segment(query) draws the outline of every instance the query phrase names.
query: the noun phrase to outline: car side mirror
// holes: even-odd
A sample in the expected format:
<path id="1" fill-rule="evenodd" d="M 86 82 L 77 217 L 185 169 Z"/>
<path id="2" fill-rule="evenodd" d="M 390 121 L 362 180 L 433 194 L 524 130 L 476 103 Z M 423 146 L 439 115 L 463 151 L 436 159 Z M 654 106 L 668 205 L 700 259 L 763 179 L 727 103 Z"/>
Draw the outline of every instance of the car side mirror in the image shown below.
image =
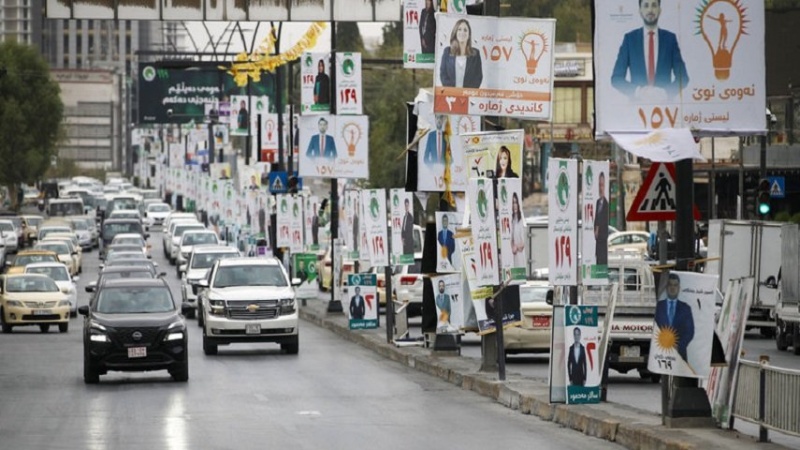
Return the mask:
<path id="1" fill-rule="evenodd" d="M 80 280 L 80 277 L 76 275 L 72 279 L 73 282 L 76 283 Z"/>
<path id="2" fill-rule="evenodd" d="M 185 316 L 190 314 L 193 310 L 194 309 L 191 304 L 187 303 L 182 303 L 181 306 L 181 313 Z"/>
<path id="3" fill-rule="evenodd" d="M 162 278 L 166 276 L 166 272 L 162 272 L 157 275 L 158 278 Z"/>
<path id="4" fill-rule="evenodd" d="M 95 282 L 91 282 L 85 286 L 85 291 L 89 293 L 94 292 L 95 292 L 97 283 Z"/>
<path id="5" fill-rule="evenodd" d="M 551 289 L 547 291 L 546 298 L 546 302 L 547 304 L 552 306 L 553 304 L 553 296 L 554 298 L 553 290 Z"/>
<path id="6" fill-rule="evenodd" d="M 197 281 L 197 286 L 205 288 L 209 287 L 209 283 L 207 279 L 201 279 Z"/>
<path id="7" fill-rule="evenodd" d="M 295 277 L 296 278 L 292 278 L 291 281 L 292 286 L 299 286 L 302 282 L 303 281 L 299 278 Z"/>
<path id="8" fill-rule="evenodd" d="M 145 233 L 144 237 L 146 238 L 144 239 L 149 239 L 150 237 L 150 233 Z"/>
<path id="9" fill-rule="evenodd" d="M 181 273 L 185 273 L 187 269 L 187 264 L 181 264 L 180 266 L 179 264 L 178 271 Z"/>
<path id="10" fill-rule="evenodd" d="M 78 313 L 84 316 L 88 316 L 89 312 L 89 306 L 87 305 L 83 305 L 78 308 Z"/>

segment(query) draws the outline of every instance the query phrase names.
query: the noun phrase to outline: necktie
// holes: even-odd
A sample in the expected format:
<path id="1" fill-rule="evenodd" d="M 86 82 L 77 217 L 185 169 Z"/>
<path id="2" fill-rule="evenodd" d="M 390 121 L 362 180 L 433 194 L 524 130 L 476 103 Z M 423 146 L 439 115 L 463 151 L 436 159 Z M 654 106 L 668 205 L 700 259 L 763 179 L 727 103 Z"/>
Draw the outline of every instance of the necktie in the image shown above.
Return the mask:
<path id="1" fill-rule="evenodd" d="M 669 308 L 668 309 L 668 314 L 669 324 L 672 325 L 674 320 L 675 312 L 675 306 L 676 300 L 670 300 L 668 304 Z"/>
<path id="2" fill-rule="evenodd" d="M 325 136 L 324 134 L 320 134 L 320 156 L 324 156 L 326 154 L 324 153 L 325 147 Z"/>
<path id="3" fill-rule="evenodd" d="M 648 84 L 653 86 L 655 77 L 655 62 L 654 36 L 654 32 L 649 30 L 648 56 L 647 66 L 648 78 Z"/>

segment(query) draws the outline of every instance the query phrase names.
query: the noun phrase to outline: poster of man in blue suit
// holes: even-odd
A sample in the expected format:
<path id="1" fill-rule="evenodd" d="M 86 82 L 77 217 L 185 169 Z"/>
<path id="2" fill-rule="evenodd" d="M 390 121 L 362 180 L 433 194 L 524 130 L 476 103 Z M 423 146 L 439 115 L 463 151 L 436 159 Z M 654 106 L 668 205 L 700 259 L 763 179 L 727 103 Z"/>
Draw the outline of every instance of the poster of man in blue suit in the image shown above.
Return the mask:
<path id="1" fill-rule="evenodd" d="M 689 82 L 689 78 L 676 35 L 669 31 L 658 27 L 658 22 L 661 11 L 661 0 L 638 0 L 640 15 L 644 25 L 625 34 L 616 59 L 611 78 L 612 86 L 632 99 L 644 99 L 663 100 L 675 98 Z"/>
<path id="2" fill-rule="evenodd" d="M 335 159 L 337 155 L 336 145 L 333 136 L 327 134 L 328 122 L 324 117 L 318 120 L 318 126 L 319 134 L 312 136 L 306 151 L 306 156 L 313 158 L 321 156 L 328 159 Z"/>

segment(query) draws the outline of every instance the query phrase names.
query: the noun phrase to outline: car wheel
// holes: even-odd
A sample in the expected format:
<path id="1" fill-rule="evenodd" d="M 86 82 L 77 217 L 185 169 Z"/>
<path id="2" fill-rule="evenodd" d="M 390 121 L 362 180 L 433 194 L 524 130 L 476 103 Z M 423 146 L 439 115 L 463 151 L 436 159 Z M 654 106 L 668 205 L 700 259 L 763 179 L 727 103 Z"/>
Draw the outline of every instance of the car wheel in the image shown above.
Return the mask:
<path id="1" fill-rule="evenodd" d="M 12 325 L 8 324 L 5 321 L 4 312 L 1 307 L 0 310 L 0 323 L 2 327 L 2 331 L 4 334 L 11 333 L 12 331 Z"/>
<path id="2" fill-rule="evenodd" d="M 185 317 L 188 319 L 194 319 L 196 315 L 196 309 L 191 309 L 193 310 L 188 311 Z"/>
<path id="3" fill-rule="evenodd" d="M 197 321 L 198 327 L 204 327 L 204 322 L 203 313 L 202 309 L 198 305 L 196 313 L 197 315 Z"/>
<path id="4" fill-rule="evenodd" d="M 776 346 L 779 351 L 784 351 L 788 350 L 789 344 L 789 339 L 786 332 L 785 326 L 779 319 L 776 323 L 775 332 L 775 338 Z"/>
<path id="5" fill-rule="evenodd" d="M 43 324 L 39 326 L 42 333 L 46 333 L 49 331 L 50 325 L 48 324 Z"/>
<path id="6" fill-rule="evenodd" d="M 800 326 L 796 322 L 793 326 L 793 341 L 792 339 L 793 351 L 794 355 L 800 355 Z"/>
<path id="7" fill-rule="evenodd" d="M 218 346 L 211 341 L 204 335 L 203 338 L 203 349 L 205 354 L 208 355 L 216 355 L 218 352 Z"/>
<path id="8" fill-rule="evenodd" d="M 59 332 L 62 333 L 67 333 L 69 328 L 69 322 L 64 322 L 66 323 L 60 323 L 58 324 Z"/>
<path id="9" fill-rule="evenodd" d="M 299 339 L 296 335 L 290 342 L 282 343 L 280 345 L 282 350 L 289 354 L 298 354 L 299 350 Z"/>
<path id="10" fill-rule="evenodd" d="M 85 354 L 84 356 L 84 380 L 85 384 L 95 384 L 99 383 L 99 372 L 95 366 Z"/>
<path id="11" fill-rule="evenodd" d="M 189 377 L 189 370 L 188 361 L 185 361 L 176 368 L 169 371 L 170 374 L 176 382 L 187 382 Z"/>

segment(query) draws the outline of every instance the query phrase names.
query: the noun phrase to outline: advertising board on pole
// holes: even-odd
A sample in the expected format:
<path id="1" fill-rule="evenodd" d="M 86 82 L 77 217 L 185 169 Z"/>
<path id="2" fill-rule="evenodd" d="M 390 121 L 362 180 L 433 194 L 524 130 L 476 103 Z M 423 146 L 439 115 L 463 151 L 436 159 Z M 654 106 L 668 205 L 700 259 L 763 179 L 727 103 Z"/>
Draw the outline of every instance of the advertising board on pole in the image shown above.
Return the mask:
<path id="1" fill-rule="evenodd" d="M 389 265 L 388 242 L 386 220 L 387 215 L 386 212 L 385 189 L 362 190 L 361 195 L 365 230 L 367 239 L 366 248 L 371 267 L 384 267 Z"/>
<path id="2" fill-rule="evenodd" d="M 301 58 L 301 109 L 300 111 L 302 115 L 318 114 L 329 114 L 331 101 L 332 89 L 330 73 L 329 53 L 305 52 Z"/>
<path id="3" fill-rule="evenodd" d="M 336 85 L 337 107 L 336 112 L 340 115 L 363 115 L 362 77 L 362 65 L 360 53 L 343 52 L 336 52 L 336 68 L 337 72 Z"/>
<path id="4" fill-rule="evenodd" d="M 413 200 L 412 193 L 407 192 L 403 189 L 391 189 L 390 194 L 391 198 L 392 250 L 392 257 L 393 265 L 406 265 L 413 264 L 415 251 L 413 226 L 414 228 Z"/>
<path id="5" fill-rule="evenodd" d="M 577 239 L 578 235 L 577 187 L 578 183 L 577 161 L 557 158 L 550 158 L 548 164 L 548 233 L 549 271 L 548 275 L 550 283 L 555 286 L 578 285 L 577 261 L 578 255 Z"/>
<path id="6" fill-rule="evenodd" d="M 608 284 L 608 242 L 610 213 L 609 208 L 609 161 L 601 161 L 583 160 L 583 182 L 582 247 L 581 260 L 582 274 L 581 278 L 584 285 L 603 285 Z"/>
<path id="7" fill-rule="evenodd" d="M 378 303 L 376 287 L 377 278 L 375 274 L 363 274 L 352 274 L 348 275 L 348 307 L 349 327 L 351 330 L 358 329 L 378 328 Z"/>
<path id="8" fill-rule="evenodd" d="M 369 123 L 368 116 L 342 116 L 325 115 L 321 116 L 301 116 L 299 122 L 299 144 L 300 148 L 299 157 L 299 174 L 303 177 L 332 178 L 368 178 L 369 174 L 368 155 L 369 143 Z"/>

